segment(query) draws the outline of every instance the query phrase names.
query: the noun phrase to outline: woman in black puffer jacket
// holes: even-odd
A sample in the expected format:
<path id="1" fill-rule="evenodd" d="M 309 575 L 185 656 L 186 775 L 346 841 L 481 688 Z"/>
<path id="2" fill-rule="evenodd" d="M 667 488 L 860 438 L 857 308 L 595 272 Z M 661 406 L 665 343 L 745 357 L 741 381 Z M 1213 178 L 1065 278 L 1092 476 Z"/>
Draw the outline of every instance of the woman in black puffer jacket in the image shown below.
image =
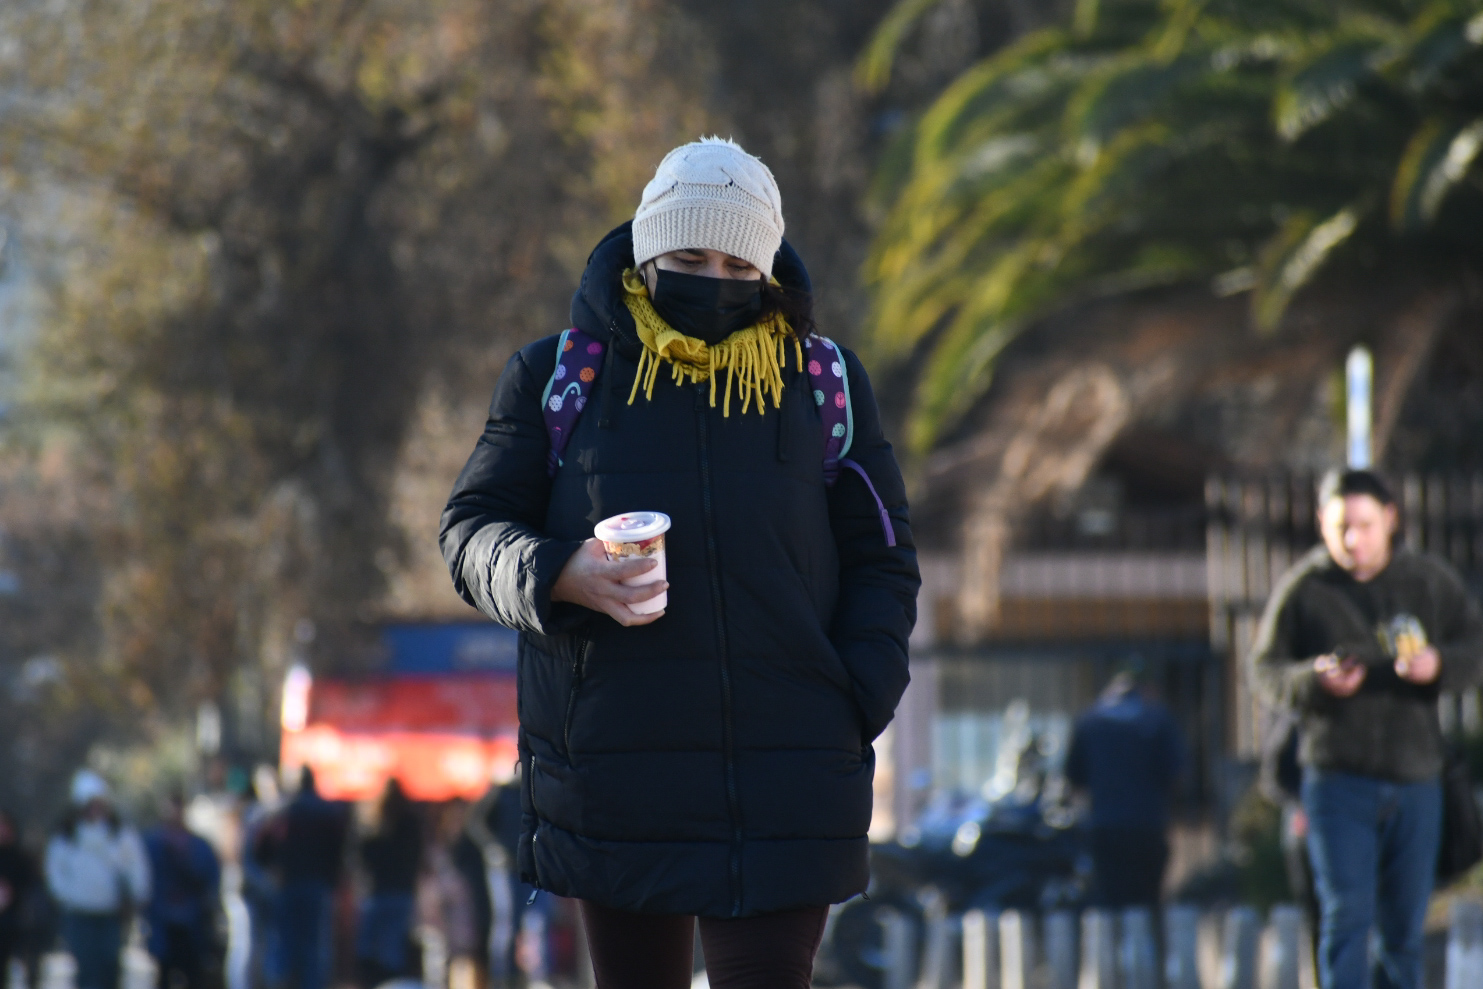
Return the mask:
<path id="1" fill-rule="evenodd" d="M 543 890 L 580 899 L 600 987 L 687 987 L 694 918 L 698 915 L 712 986 L 806 986 L 828 908 L 866 889 L 875 739 L 887 725 L 908 681 L 907 650 L 919 580 L 900 472 L 882 430 L 868 379 L 853 353 L 834 354 L 851 413 L 846 467 L 836 478 L 818 406 L 824 399 L 804 366 L 810 286 L 804 266 L 783 239 L 780 199 L 767 167 L 730 142 L 712 139 L 676 149 L 662 163 L 633 222 L 610 233 L 594 250 L 572 304 L 573 338 L 599 356 L 576 384 L 553 388 L 565 335 L 534 342 L 511 358 L 496 389 L 485 430 L 457 482 L 442 520 L 441 545 L 459 594 L 491 618 L 520 631 L 519 690 L 524 821 L 518 860 L 523 877 Z M 667 513 L 667 582 L 629 586 L 652 560 L 608 561 L 592 530 L 604 518 L 635 510 Z M 564 394 L 585 408 L 553 449 L 547 417 Z M 632 609 L 667 592 L 667 608 L 652 615 Z M 831 353 L 815 338 L 808 358 Z"/>

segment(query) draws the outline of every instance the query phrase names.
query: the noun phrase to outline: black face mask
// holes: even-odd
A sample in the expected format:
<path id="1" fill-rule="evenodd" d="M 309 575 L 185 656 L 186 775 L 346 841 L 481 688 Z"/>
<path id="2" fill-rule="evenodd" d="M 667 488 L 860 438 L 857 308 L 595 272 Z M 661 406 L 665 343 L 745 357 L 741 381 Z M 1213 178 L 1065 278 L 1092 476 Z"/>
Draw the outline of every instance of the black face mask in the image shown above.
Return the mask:
<path id="1" fill-rule="evenodd" d="M 670 327 L 679 332 L 711 344 L 717 344 L 735 331 L 754 325 L 762 313 L 762 279 L 744 280 L 693 275 L 656 268 L 657 280 L 651 295 L 654 308 Z"/>

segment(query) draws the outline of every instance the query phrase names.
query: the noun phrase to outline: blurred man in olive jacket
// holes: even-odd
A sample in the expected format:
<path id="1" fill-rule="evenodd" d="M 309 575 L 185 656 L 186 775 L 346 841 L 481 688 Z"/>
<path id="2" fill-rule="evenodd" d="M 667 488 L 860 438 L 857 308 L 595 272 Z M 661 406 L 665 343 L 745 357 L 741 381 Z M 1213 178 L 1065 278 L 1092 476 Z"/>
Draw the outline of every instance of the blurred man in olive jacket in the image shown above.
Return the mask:
<path id="1" fill-rule="evenodd" d="M 1321 908 L 1319 977 L 1324 989 L 1346 989 L 1370 984 L 1369 936 L 1372 925 L 1380 932 L 1375 985 L 1408 989 L 1421 985 L 1422 929 L 1441 839 L 1443 743 L 1437 712 L 1438 693 L 1476 685 L 1483 670 L 1483 619 L 1454 570 L 1437 558 L 1391 547 L 1398 519 L 1393 496 L 1377 474 L 1349 470 L 1326 477 L 1319 494 L 1319 523 L 1323 541 L 1280 580 L 1268 604 L 1248 663 L 1252 686 L 1267 704 L 1298 716 L 1303 805 L 1309 821 L 1308 842 Z"/>

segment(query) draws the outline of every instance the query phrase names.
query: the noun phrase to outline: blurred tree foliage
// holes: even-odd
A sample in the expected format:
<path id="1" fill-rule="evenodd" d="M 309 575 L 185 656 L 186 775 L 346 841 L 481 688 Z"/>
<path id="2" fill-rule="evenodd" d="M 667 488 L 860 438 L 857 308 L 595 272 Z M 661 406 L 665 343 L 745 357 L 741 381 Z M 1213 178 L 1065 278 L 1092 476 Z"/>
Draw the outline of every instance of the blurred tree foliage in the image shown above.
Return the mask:
<path id="1" fill-rule="evenodd" d="M 1204 280 L 1220 295 L 1250 292 L 1252 324 L 1263 332 L 1277 329 L 1293 295 L 1321 273 L 1355 283 L 1404 270 L 1444 282 L 1483 262 L 1483 186 L 1475 163 L 1483 139 L 1483 2 L 1465 0 L 1079 0 L 1065 23 L 1033 32 L 963 72 L 901 138 L 877 177 L 877 194 L 890 212 L 866 267 L 873 303 L 868 329 L 878 354 L 921 362 L 908 439 L 924 452 L 985 392 L 997 354 L 1031 321 L 1078 300 L 1150 286 Z M 862 82 L 878 86 L 891 76 L 895 39 L 934 3 L 903 0 L 857 66 Z"/>
<path id="2" fill-rule="evenodd" d="M 64 573 L 25 572 L 26 595 L 37 601 L 94 584 L 93 608 L 70 614 L 78 627 L 101 615 L 93 637 L 40 636 L 74 656 L 69 683 L 92 685 L 88 703 L 99 723 L 151 715 L 179 720 L 200 699 L 222 697 L 242 663 L 266 660 L 269 682 L 316 627 L 322 658 L 354 654 L 356 625 L 408 548 L 386 518 L 389 485 L 416 401 L 425 391 L 486 394 L 512 344 L 561 326 L 572 277 L 598 233 L 622 215 L 661 153 L 706 122 L 697 96 L 671 81 L 684 62 L 668 33 L 684 29 L 660 2 L 585 0 L 320 0 L 311 4 L 262 0 L 18 0 L 0 9 L 0 143 L 5 207 L 42 291 L 8 450 L 17 475 L 40 478 L 33 464 L 57 456 L 69 465 L 45 490 L 78 506 L 64 524 L 88 547 Z M 13 524 L 12 557 L 20 553 L 34 515 Z M 434 540 L 436 518 L 427 518 L 416 538 Z M 670 52 L 665 74 L 653 68 L 658 51 Z"/>
<path id="3" fill-rule="evenodd" d="M 597 235 L 628 216 L 656 161 L 673 145 L 707 131 L 734 135 L 772 165 L 784 190 L 791 238 L 810 261 L 829 332 L 848 338 L 865 311 L 857 277 L 871 231 L 862 205 L 876 146 L 954 73 L 1025 26 L 1025 0 L 950 0 L 903 35 L 887 95 L 867 100 L 851 81 L 853 62 L 892 0 L 771 0 L 718 6 L 649 0 L 13 0 L 0 6 L 0 217 L 10 240 L 0 263 L 36 289 L 22 319 L 0 304 L 4 353 L 24 362 L 0 438 L 5 567 L 19 576 L 19 594 L 0 593 L 0 676 L 12 689 L 0 706 L 20 775 L 59 777 L 97 735 L 117 730 L 173 735 L 202 699 L 222 702 L 229 737 L 272 748 L 261 724 L 284 666 L 304 654 L 321 667 L 357 655 L 363 618 L 378 618 L 389 597 L 414 612 L 432 583 L 447 594 L 434 543 L 437 509 L 473 439 L 480 407 L 510 350 L 563 325 L 569 294 Z"/>

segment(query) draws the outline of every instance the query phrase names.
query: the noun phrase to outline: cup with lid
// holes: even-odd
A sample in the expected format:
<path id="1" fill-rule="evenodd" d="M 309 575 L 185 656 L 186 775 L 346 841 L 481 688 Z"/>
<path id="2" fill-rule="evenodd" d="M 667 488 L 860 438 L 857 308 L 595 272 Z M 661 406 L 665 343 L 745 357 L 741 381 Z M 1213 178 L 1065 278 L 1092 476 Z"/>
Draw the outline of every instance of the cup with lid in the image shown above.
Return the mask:
<path id="1" fill-rule="evenodd" d="M 645 585 L 667 579 L 665 535 L 671 526 L 671 519 L 664 512 L 638 511 L 616 515 L 597 524 L 593 533 L 603 544 L 608 560 L 651 558 L 657 560 L 657 566 L 646 572 L 627 579 L 624 583 L 631 586 Z M 667 605 L 667 590 L 648 600 L 628 605 L 637 614 L 651 614 L 664 610 Z"/>

